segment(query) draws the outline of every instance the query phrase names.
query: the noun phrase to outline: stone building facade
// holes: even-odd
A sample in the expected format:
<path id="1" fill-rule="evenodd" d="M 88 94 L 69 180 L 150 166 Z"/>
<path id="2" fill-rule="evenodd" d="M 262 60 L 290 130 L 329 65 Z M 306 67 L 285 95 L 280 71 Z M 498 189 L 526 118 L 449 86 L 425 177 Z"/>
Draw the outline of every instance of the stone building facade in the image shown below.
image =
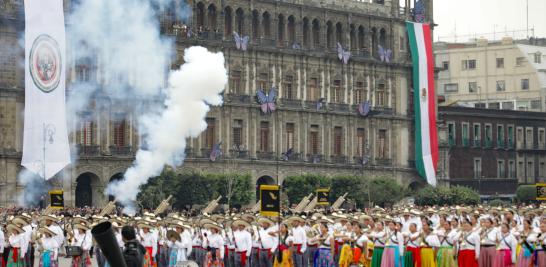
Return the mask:
<path id="1" fill-rule="evenodd" d="M 194 45 L 201 45 L 225 55 L 230 80 L 224 94 L 225 105 L 211 110 L 207 117 L 208 128 L 200 137 L 189 140 L 186 161 L 177 171 L 225 172 L 250 173 L 256 184 L 273 184 L 291 175 L 314 173 L 325 175 L 345 174 L 394 177 L 405 186 L 417 187 L 422 181 L 416 174 L 413 162 L 413 126 L 411 78 L 411 64 L 404 21 L 410 18 L 410 7 L 401 7 L 397 1 L 385 0 L 362 1 L 346 0 L 308 1 L 236 0 L 190 1 L 193 12 L 189 21 L 179 21 L 172 15 L 181 5 L 177 2 L 160 17 L 162 33 L 176 39 L 177 54 L 172 67 L 182 64 L 183 48 Z M 110 181 L 121 178 L 123 173 L 131 164 L 141 144 L 136 117 L 121 105 L 109 105 L 107 101 L 94 101 L 88 111 L 78 114 L 78 119 L 68 122 L 78 129 L 69 136 L 78 160 L 50 181 L 51 185 L 65 190 L 65 202 L 69 205 L 103 205 L 109 198 L 102 192 Z M 0 205 L 10 205 L 23 188 L 16 178 L 20 168 L 24 103 L 24 72 L 19 63 L 25 52 L 19 47 L 18 38 L 24 27 L 22 0 L 6 0 L 0 6 L 0 198 Z M 82 80 L 101 83 L 97 77 L 101 70 L 87 62 L 71 62 L 67 84 L 70 91 L 70 81 Z M 278 111 L 268 115 L 263 115 L 255 98 L 256 91 L 261 88 L 267 90 L 273 86 L 279 90 Z M 237 50 L 232 35 L 233 31 L 250 38 L 248 51 Z M 338 60 L 336 50 L 338 42 L 353 53 L 348 65 L 344 65 Z M 365 100 L 370 100 L 375 116 L 358 116 L 357 106 Z M 208 159 L 212 146 L 221 141 L 224 155 L 214 163 Z M 377 45 L 393 50 L 390 64 L 379 60 Z M 432 1 L 426 1 L 427 19 L 432 21 Z M 294 152 L 289 161 L 278 160 L 291 147 Z M 360 164 L 362 157 L 370 157 L 367 166 Z M 324 98 L 324 107 L 317 109 L 317 101 Z M 106 85 L 101 97 L 108 98 Z M 189 28 L 194 34 L 186 34 Z"/>
<path id="2" fill-rule="evenodd" d="M 514 196 L 517 186 L 521 184 L 533 184 L 546 181 L 546 114 L 541 112 L 484 109 L 461 107 L 446 107 L 440 106 L 438 116 L 443 132 L 441 157 L 439 161 L 439 177 L 443 182 L 452 185 L 462 185 L 471 187 L 479 191 L 482 197 L 489 198 L 503 197 L 508 198 Z"/>

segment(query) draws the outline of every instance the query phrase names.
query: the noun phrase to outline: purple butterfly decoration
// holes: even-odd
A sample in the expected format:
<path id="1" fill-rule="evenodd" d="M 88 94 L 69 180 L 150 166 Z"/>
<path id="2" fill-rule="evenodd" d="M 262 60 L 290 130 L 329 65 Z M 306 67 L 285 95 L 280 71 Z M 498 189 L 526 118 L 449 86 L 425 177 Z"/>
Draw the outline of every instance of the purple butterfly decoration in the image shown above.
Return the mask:
<path id="1" fill-rule="evenodd" d="M 273 87 L 267 94 L 261 89 L 258 90 L 256 94 L 257 96 L 258 102 L 260 103 L 262 112 L 265 114 L 269 114 L 274 112 L 276 109 L 275 101 L 276 101 L 277 92 L 275 88 Z"/>
<path id="2" fill-rule="evenodd" d="M 361 158 L 361 162 L 360 162 L 362 166 L 364 166 L 368 164 L 369 160 L 369 156 L 367 155 L 366 155 Z"/>
<path id="3" fill-rule="evenodd" d="M 216 159 L 220 157 L 222 153 L 221 147 L 222 143 L 222 141 L 221 141 L 218 143 L 213 145 L 212 152 L 211 150 L 210 156 L 210 160 L 212 161 L 216 161 Z"/>
<path id="4" fill-rule="evenodd" d="M 316 103 L 316 111 L 319 111 L 323 107 L 325 102 L 325 98 L 319 98 L 317 102 Z"/>
<path id="5" fill-rule="evenodd" d="M 289 159 L 293 154 L 293 148 L 289 148 L 291 149 L 288 149 L 288 151 L 282 154 L 282 160 L 284 161 L 288 161 Z"/>
<path id="6" fill-rule="evenodd" d="M 190 27 L 189 29 L 188 27 L 187 35 L 186 33 L 187 37 L 187 38 L 191 38 L 193 36 L 193 32 Z"/>
<path id="7" fill-rule="evenodd" d="M 296 50 L 301 49 L 301 45 L 300 44 L 296 42 L 297 43 L 293 43 L 292 45 L 292 49 Z"/>
<path id="8" fill-rule="evenodd" d="M 316 155 L 312 157 L 312 163 L 316 164 L 319 163 L 320 163 L 320 157 Z"/>
<path id="9" fill-rule="evenodd" d="M 338 57 L 343 63 L 344 64 L 348 64 L 349 58 L 350 60 L 351 55 L 350 51 L 344 49 L 340 43 L 337 43 L 337 47 Z"/>
<path id="10" fill-rule="evenodd" d="M 358 111 L 360 115 L 364 117 L 368 116 L 369 113 L 371 108 L 370 105 L 369 101 L 366 100 L 358 105 Z"/>
<path id="11" fill-rule="evenodd" d="M 246 51 L 248 47 L 249 40 L 249 36 L 243 36 L 241 37 L 237 32 L 233 32 L 234 40 L 235 40 L 236 48 L 239 50 Z"/>
<path id="12" fill-rule="evenodd" d="M 415 6 L 413 10 L 414 18 L 415 21 L 421 23 L 425 22 L 426 13 L 425 10 L 425 4 L 423 0 L 418 0 L 415 4 Z"/>
<path id="13" fill-rule="evenodd" d="M 379 55 L 382 62 L 385 62 L 390 63 L 391 56 L 392 54 L 392 50 L 390 49 L 386 49 L 384 48 L 380 45 L 378 45 L 379 51 Z"/>

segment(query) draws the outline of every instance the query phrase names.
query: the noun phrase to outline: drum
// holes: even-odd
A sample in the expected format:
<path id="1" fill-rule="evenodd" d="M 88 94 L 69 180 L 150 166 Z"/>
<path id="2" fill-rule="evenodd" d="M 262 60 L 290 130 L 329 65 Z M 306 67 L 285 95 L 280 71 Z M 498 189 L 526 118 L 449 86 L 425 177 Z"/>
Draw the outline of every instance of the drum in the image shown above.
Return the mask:
<path id="1" fill-rule="evenodd" d="M 192 261 L 184 261 L 186 262 L 179 263 L 175 266 L 178 267 L 199 267 L 199 266 L 196 262 Z"/>
<path id="2" fill-rule="evenodd" d="M 79 246 L 66 246 L 66 255 L 72 257 L 77 256 L 81 256 L 83 253 L 83 249 Z"/>

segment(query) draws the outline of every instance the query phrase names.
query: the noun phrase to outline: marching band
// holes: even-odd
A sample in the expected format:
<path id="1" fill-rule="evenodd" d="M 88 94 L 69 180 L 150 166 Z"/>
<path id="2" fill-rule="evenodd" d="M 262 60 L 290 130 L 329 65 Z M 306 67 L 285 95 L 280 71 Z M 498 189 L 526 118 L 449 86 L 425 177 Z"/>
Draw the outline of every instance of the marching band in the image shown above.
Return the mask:
<path id="1" fill-rule="evenodd" d="M 72 267 L 92 266 L 91 257 L 96 257 L 97 264 L 102 267 L 108 264 L 95 244 L 90 231 L 94 225 L 109 220 L 114 228 L 119 247 L 124 249 L 120 229 L 128 225 L 135 229 L 136 239 L 145 248 L 144 267 L 162 267 L 181 266 L 189 261 L 195 262 L 198 266 L 215 267 L 274 267 L 280 266 L 309 267 L 347 267 L 351 266 L 382 267 L 414 266 L 441 267 L 459 266 L 502 267 L 515 266 L 519 267 L 546 266 L 546 217 L 545 206 L 537 207 L 507 208 L 478 206 L 474 207 L 411 208 L 387 210 L 377 207 L 361 212 L 350 212 L 293 214 L 284 218 L 262 217 L 254 213 L 245 213 L 222 215 L 185 216 L 179 213 L 171 213 L 162 218 L 153 213 L 144 213 L 139 217 L 104 215 L 64 217 L 52 214 L 24 213 L 4 218 L 0 233 L 0 267 L 33 266 L 35 254 L 40 267 L 59 266 L 60 257 L 70 257 Z"/>

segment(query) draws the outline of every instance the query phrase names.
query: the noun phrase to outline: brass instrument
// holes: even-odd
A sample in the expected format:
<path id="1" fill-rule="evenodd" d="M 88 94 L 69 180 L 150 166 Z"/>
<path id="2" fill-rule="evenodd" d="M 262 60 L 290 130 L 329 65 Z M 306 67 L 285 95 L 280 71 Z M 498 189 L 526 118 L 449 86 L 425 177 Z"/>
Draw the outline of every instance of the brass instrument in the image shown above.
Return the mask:
<path id="1" fill-rule="evenodd" d="M 293 210 L 294 213 L 301 213 L 304 209 L 310 202 L 310 198 L 314 195 L 312 193 L 307 196 L 304 197 Z"/>
<path id="2" fill-rule="evenodd" d="M 154 215 L 157 215 L 163 213 L 168 207 L 170 205 L 169 203 L 170 199 L 171 201 L 172 195 L 169 195 L 167 199 L 163 200 L 155 210 L 154 213 L 153 211 Z"/>
<path id="3" fill-rule="evenodd" d="M 303 211 L 306 212 L 311 212 L 315 207 L 317 205 L 318 199 L 317 197 L 314 197 L 313 200 L 310 201 L 307 205 Z"/>
<path id="4" fill-rule="evenodd" d="M 218 198 L 212 201 L 202 210 L 202 214 L 208 214 L 215 210 L 218 205 L 218 203 L 222 197 L 223 196 L 219 196 Z"/>
<path id="5" fill-rule="evenodd" d="M 332 204 L 331 209 L 334 210 L 338 210 L 345 201 L 347 199 L 345 199 L 348 194 L 349 193 L 346 193 L 342 196 L 341 196 Z"/>

